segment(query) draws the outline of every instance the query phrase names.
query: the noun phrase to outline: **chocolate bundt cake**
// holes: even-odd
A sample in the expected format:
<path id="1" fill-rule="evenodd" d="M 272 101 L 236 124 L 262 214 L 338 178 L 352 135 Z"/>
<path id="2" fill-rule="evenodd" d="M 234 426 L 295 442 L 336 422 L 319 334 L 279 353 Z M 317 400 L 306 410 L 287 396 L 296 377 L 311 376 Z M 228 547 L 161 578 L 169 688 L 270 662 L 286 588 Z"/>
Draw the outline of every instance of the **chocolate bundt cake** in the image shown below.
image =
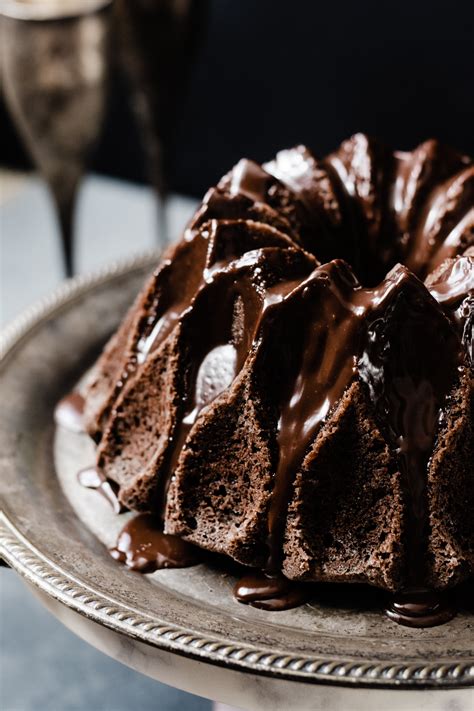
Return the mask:
<path id="1" fill-rule="evenodd" d="M 389 591 L 446 589 L 474 574 L 474 380 L 473 376 L 474 270 L 474 164 L 470 159 L 431 140 L 409 153 L 394 152 L 358 133 L 321 161 L 303 146 L 283 151 L 263 166 L 243 159 L 207 194 L 181 239 L 164 257 L 96 363 L 85 396 L 85 426 L 97 443 L 97 466 L 103 477 L 117 484 L 119 500 L 126 508 L 151 514 L 162 522 L 163 530 L 207 550 L 227 555 L 246 566 L 295 581 L 365 582 Z"/>

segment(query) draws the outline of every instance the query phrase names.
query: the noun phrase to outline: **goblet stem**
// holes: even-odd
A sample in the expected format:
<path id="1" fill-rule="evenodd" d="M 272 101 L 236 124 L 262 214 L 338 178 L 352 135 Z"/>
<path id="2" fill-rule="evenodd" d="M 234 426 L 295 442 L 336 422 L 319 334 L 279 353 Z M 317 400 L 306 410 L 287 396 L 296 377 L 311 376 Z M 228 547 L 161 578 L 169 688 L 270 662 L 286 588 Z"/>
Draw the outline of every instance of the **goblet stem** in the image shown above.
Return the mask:
<path id="1" fill-rule="evenodd" d="M 157 226 L 157 233 L 158 243 L 160 247 L 166 247 L 170 241 L 169 228 L 167 217 L 168 197 L 169 197 L 162 143 L 155 135 L 150 115 L 146 111 L 141 113 L 137 112 L 137 116 L 141 125 L 147 151 L 147 173 L 155 194 L 156 202 Z"/>
<path id="2" fill-rule="evenodd" d="M 12 0 L 6 5 L 16 11 L 10 16 L 1 17 L 1 57 L 6 99 L 17 126 L 34 161 L 50 188 L 56 206 L 61 235 L 66 277 L 73 275 L 73 213 L 77 189 L 89 155 L 98 137 L 105 111 L 108 76 L 110 0 L 77 1 L 73 3 L 17 2 Z M 0 13 L 5 7 L 0 0 Z"/>
<path id="3" fill-rule="evenodd" d="M 75 198 L 76 198 L 75 192 L 71 197 L 58 199 L 56 197 L 57 212 L 61 236 L 64 272 L 66 278 L 70 278 L 74 275 L 73 232 Z"/>
<path id="4" fill-rule="evenodd" d="M 165 247 L 169 244 L 170 240 L 168 217 L 167 207 L 168 209 L 168 195 L 156 192 L 155 191 L 156 196 L 157 218 L 157 225 L 159 240 L 159 247 Z"/>
<path id="5" fill-rule="evenodd" d="M 168 218 L 168 214 L 169 194 L 163 179 L 163 174 L 161 170 L 161 164 L 149 165 L 149 171 L 150 179 L 154 192 L 156 208 L 156 219 L 158 243 L 161 248 L 165 247 L 169 244 L 170 240 Z"/>

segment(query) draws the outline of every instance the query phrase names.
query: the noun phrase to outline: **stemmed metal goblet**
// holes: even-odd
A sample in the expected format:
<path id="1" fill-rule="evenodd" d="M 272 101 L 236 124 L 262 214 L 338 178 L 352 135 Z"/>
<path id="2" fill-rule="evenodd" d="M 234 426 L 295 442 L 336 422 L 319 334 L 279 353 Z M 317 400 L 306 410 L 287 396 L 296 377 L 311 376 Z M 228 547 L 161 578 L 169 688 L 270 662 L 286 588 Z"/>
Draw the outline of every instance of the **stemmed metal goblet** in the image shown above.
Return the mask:
<path id="1" fill-rule="evenodd" d="M 171 166 L 175 154 L 178 117 L 187 82 L 199 44 L 202 40 L 207 17 L 208 0 L 115 0 L 115 11 L 118 30 L 119 54 L 126 74 L 130 81 L 130 93 L 132 105 L 142 137 L 150 180 L 155 189 L 159 202 L 159 220 L 163 241 L 167 241 L 166 206 Z"/>
<path id="2" fill-rule="evenodd" d="M 78 186 L 85 169 L 87 159 L 100 131 L 105 111 L 107 88 L 110 0 L 0 0 L 1 28 L 1 56 L 6 100 L 16 124 L 34 161 L 50 187 L 57 209 L 61 231 L 66 276 L 73 274 L 73 214 Z"/>

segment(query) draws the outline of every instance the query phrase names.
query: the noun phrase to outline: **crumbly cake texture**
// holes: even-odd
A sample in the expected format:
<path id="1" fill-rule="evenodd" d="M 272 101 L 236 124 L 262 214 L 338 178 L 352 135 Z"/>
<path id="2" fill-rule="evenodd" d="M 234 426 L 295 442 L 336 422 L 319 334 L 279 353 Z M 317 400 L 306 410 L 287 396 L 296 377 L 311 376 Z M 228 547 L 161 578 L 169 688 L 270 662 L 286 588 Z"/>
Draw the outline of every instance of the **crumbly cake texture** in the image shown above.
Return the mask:
<path id="1" fill-rule="evenodd" d="M 161 517 L 165 531 L 256 568 L 279 570 L 292 580 L 368 583 L 394 592 L 412 584 L 444 589 L 474 574 L 474 392 L 472 331 L 474 300 L 474 167 L 470 159 L 431 140 L 409 153 L 395 152 L 359 133 L 322 161 L 302 146 L 282 152 L 264 166 L 243 159 L 205 197 L 179 243 L 165 255 L 95 365 L 85 395 L 86 428 L 97 443 L 97 467 L 119 486 L 119 498 L 127 507 Z"/>

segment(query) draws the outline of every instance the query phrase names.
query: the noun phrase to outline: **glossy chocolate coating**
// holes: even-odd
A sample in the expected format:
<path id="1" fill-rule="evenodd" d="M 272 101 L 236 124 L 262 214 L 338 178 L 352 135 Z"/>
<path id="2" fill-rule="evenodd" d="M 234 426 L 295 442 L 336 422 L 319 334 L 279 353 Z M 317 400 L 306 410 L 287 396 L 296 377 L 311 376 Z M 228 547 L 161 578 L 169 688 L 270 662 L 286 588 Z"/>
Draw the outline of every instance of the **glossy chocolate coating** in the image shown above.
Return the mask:
<path id="1" fill-rule="evenodd" d="M 288 357 L 280 360 L 281 379 L 285 386 L 279 397 L 278 443 L 280 453 L 269 517 L 269 569 L 276 570 L 280 563 L 282 529 L 294 478 L 321 426 L 353 379 L 360 378 L 368 386 L 380 420 L 400 458 L 400 462 L 409 490 L 413 520 L 418 522 L 410 536 L 414 548 L 426 522 L 427 514 L 423 502 L 427 462 L 434 443 L 440 410 L 456 377 L 457 367 L 462 359 L 459 339 L 435 302 L 425 298 L 425 287 L 405 267 L 397 266 L 377 288 L 362 289 L 344 262 L 335 261 L 316 269 L 312 275 L 288 296 L 279 309 L 279 319 L 285 319 L 284 333 L 289 340 Z M 270 327 L 278 332 L 277 318 Z"/>
<path id="2" fill-rule="evenodd" d="M 385 281 L 394 287 L 394 301 L 382 316 L 376 311 L 369 325 L 367 342 L 360 363 L 361 375 L 369 387 L 380 421 L 393 445 L 398 456 L 408 502 L 407 539 L 407 577 L 410 585 L 419 586 L 424 579 L 426 530 L 428 525 L 428 513 L 425 494 L 428 462 L 435 440 L 441 410 L 450 391 L 456 380 L 459 366 L 463 361 L 462 348 L 456 332 L 435 301 L 425 297 L 425 287 L 405 267 L 395 267 Z"/>
<path id="3" fill-rule="evenodd" d="M 468 354 L 471 363 L 474 363 L 474 256 L 460 256 L 454 259 L 447 260 L 427 281 L 428 288 L 433 296 L 438 302 L 446 314 L 452 321 L 462 339 L 463 344 Z"/>
<path id="4" fill-rule="evenodd" d="M 445 595 L 435 592 L 431 592 L 424 590 L 415 590 L 396 595 L 390 602 L 385 612 L 388 618 L 395 622 L 404 626 L 415 628 L 424 628 L 436 626 L 446 623 L 454 617 L 456 613 L 455 609 L 448 602 Z"/>
<path id="5" fill-rule="evenodd" d="M 118 537 L 115 547 L 109 550 L 112 557 L 125 565 L 132 570 L 144 573 L 149 573 L 162 568 L 176 568 L 187 567 L 195 564 L 199 561 L 197 549 L 177 536 L 168 535 L 163 533 L 157 517 L 149 514 L 141 514 L 131 519 L 124 527 Z"/>
<path id="6" fill-rule="evenodd" d="M 300 606 L 310 598 L 309 585 L 294 583 L 282 576 L 270 577 L 261 572 L 247 574 L 238 580 L 234 587 L 234 596 L 239 602 L 268 611 L 281 611 Z"/>

